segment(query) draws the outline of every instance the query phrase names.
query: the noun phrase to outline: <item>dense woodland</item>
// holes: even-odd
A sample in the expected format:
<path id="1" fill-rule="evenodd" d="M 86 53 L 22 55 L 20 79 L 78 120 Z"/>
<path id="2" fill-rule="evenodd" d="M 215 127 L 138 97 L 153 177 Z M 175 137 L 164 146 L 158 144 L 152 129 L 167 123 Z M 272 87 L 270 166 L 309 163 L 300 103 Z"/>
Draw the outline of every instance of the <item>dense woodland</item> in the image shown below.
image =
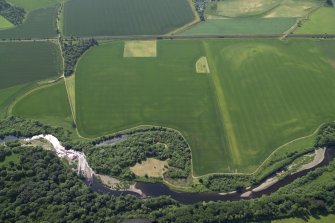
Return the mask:
<path id="1" fill-rule="evenodd" d="M 85 153 L 93 169 L 102 174 L 107 174 L 129 180 L 134 179 L 134 175 L 131 173 L 129 168 L 139 162 L 146 160 L 146 158 L 156 158 L 162 160 L 168 160 L 169 167 L 164 176 L 175 179 L 186 178 L 190 175 L 190 170 L 191 152 L 187 144 L 181 135 L 174 131 L 158 127 L 153 127 L 151 128 L 143 128 L 131 131 L 126 133 L 126 139 L 111 145 L 89 147 L 85 149 Z M 94 142 L 95 144 L 102 140 L 109 139 L 106 137 Z"/>
<path id="2" fill-rule="evenodd" d="M 95 39 L 91 39 L 87 40 L 81 39 L 72 38 L 69 40 L 64 39 L 60 38 L 60 42 L 61 42 L 64 60 L 64 76 L 68 76 L 74 73 L 75 67 L 78 60 L 83 53 L 91 47 L 97 45 L 98 45 L 98 43 Z"/>
<path id="3" fill-rule="evenodd" d="M 4 0 L 0 0 L 0 15 L 4 17 L 13 24 L 16 25 L 20 25 L 23 23 L 25 16 L 25 10 L 22 8 L 17 7 L 12 5 L 8 3 Z"/>
<path id="4" fill-rule="evenodd" d="M 331 122 L 333 123 L 329 123 L 322 126 L 318 132 L 315 145 L 317 147 L 334 147 L 335 145 L 335 122 Z"/>

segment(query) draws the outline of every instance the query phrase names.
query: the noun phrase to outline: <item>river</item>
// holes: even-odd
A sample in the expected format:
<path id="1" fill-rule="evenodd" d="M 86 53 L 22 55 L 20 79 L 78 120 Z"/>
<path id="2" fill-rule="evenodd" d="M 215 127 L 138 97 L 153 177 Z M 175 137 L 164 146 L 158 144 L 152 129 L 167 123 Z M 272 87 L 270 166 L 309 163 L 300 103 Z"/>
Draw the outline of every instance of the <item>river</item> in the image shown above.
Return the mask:
<path id="1" fill-rule="evenodd" d="M 22 139 L 27 142 L 34 140 L 41 139 L 42 138 L 50 142 L 53 146 L 58 157 L 68 159 L 77 162 L 77 174 L 84 176 L 85 180 L 83 181 L 94 191 L 103 194 L 110 194 L 116 196 L 120 196 L 130 194 L 139 197 L 154 197 L 166 195 L 179 202 L 185 204 L 192 204 L 203 201 L 230 201 L 242 199 L 248 199 L 260 197 L 263 195 L 267 195 L 292 182 L 299 177 L 303 176 L 311 170 L 328 164 L 332 160 L 335 155 L 335 149 L 326 149 L 324 159 L 316 165 L 308 169 L 306 169 L 288 176 L 265 189 L 260 191 L 253 191 L 249 196 L 241 198 L 241 195 L 256 188 L 256 186 L 240 193 L 221 194 L 213 192 L 209 193 L 177 192 L 172 190 L 162 183 L 136 182 L 135 187 L 138 191 L 142 191 L 141 195 L 131 190 L 114 190 L 107 187 L 100 183 L 95 176 L 94 172 L 87 162 L 86 157 L 84 153 L 72 150 L 66 150 L 61 144 L 56 137 L 49 135 L 40 135 L 27 139 Z M 1 140 L 0 143 L 18 139 L 18 138 L 12 136 L 8 136 Z"/>

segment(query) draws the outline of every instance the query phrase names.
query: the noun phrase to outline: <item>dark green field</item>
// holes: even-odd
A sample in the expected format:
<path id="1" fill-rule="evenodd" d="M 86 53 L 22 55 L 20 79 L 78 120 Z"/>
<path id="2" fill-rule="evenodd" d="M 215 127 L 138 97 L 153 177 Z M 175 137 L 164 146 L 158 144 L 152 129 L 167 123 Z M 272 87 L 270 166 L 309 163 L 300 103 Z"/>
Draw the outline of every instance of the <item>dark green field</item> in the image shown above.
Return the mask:
<path id="1" fill-rule="evenodd" d="M 65 2 L 64 13 L 64 26 L 63 28 L 65 35 L 86 36 L 105 36 L 128 35 L 138 35 L 165 34 L 194 20 L 194 15 L 187 0 L 121 0 L 73 0 Z"/>
<path id="2" fill-rule="evenodd" d="M 77 122 L 80 133 L 89 138 L 110 133 L 143 124 L 161 125 L 181 131 L 191 146 L 193 157 L 193 167 L 196 175 L 218 172 L 252 172 L 278 147 L 294 139 L 311 134 L 323 122 L 335 120 L 333 99 L 335 95 L 335 71 L 332 65 L 332 60 L 320 45 L 333 43 L 301 39 L 285 42 L 277 40 L 240 40 L 172 41 L 158 41 L 158 58 L 123 58 L 123 41 L 104 44 L 89 51 L 80 61 L 76 75 L 76 106 Z M 195 74 L 195 63 L 202 56 L 207 56 L 211 74 Z"/>
<path id="3" fill-rule="evenodd" d="M 49 38 L 58 36 L 56 31 L 57 29 L 56 21 L 57 15 L 57 7 L 52 7 L 50 8 L 44 8 L 36 10 L 29 12 L 27 18 L 22 25 L 8 29 L 0 30 L 0 38 L 12 38 L 16 39 L 23 38 Z"/>
<path id="4" fill-rule="evenodd" d="M 8 88 L 16 85 L 21 84 L 28 83 L 51 78 L 55 77 L 61 73 L 60 62 L 60 57 L 59 50 L 56 44 L 48 42 L 31 42 L 27 43 L 21 42 L 17 42 L 15 43 L 0 43 L 0 80 L 0 89 Z"/>

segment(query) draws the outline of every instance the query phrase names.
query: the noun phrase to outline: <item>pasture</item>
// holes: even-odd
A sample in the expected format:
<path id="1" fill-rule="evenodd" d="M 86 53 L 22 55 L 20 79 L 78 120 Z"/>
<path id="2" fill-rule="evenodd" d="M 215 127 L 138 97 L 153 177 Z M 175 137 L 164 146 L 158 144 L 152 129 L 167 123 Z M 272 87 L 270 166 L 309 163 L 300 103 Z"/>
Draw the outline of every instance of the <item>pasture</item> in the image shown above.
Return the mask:
<path id="1" fill-rule="evenodd" d="M 311 11 L 321 5 L 325 1 L 315 0 L 251 0 L 247 1 L 243 0 L 227 0 L 223 1 L 219 1 L 211 2 L 208 6 L 205 13 L 209 16 L 234 17 L 248 17 L 252 16 L 269 18 L 272 17 L 302 17 L 306 15 Z"/>
<path id="2" fill-rule="evenodd" d="M 234 19 L 213 19 L 202 22 L 195 25 L 179 34 L 186 35 L 205 35 L 211 34 L 216 35 L 220 34 L 229 35 L 258 34 L 279 34 L 283 33 L 292 27 L 296 23 L 296 18 L 238 18 Z"/>
<path id="3" fill-rule="evenodd" d="M 302 34 L 325 34 L 323 33 L 331 34 L 335 34 L 335 23 L 334 25 L 335 17 L 335 8 L 329 7 L 323 7 L 319 9 L 314 13 L 311 16 L 307 21 L 303 22 L 302 27 L 298 28 L 295 33 Z"/>
<path id="4" fill-rule="evenodd" d="M 49 42 L 16 42 L 14 43 L 0 43 L 0 80 L 1 78 L 0 89 L 8 88 L 16 85 L 35 82 L 39 80 L 43 80 L 53 78 L 61 74 L 60 57 L 59 49 L 56 44 Z"/>
<path id="5" fill-rule="evenodd" d="M 49 8 L 45 8 L 32 11 L 27 14 L 27 17 L 23 24 L 19 26 L 10 28 L 11 29 L 0 30 L 0 39 L 7 38 L 12 38 L 16 39 L 25 38 L 51 38 L 57 36 L 57 26 L 56 22 L 57 16 L 57 7 L 53 7 Z"/>
<path id="6" fill-rule="evenodd" d="M 5 29 L 13 27 L 14 25 L 2 16 L 0 16 L 0 30 L 3 29 Z"/>
<path id="7" fill-rule="evenodd" d="M 76 74 L 76 116 L 79 132 L 84 136 L 93 137 L 115 132 L 140 125 L 160 125 L 177 129 L 185 136 L 192 150 L 194 174 L 201 175 L 216 172 L 252 172 L 278 147 L 294 139 L 311 134 L 323 122 L 335 120 L 333 99 L 335 95 L 333 88 L 335 84 L 335 72 L 330 61 L 317 41 L 301 39 L 287 41 L 265 40 L 226 40 L 158 41 L 157 46 L 158 57 L 154 58 L 123 58 L 124 42 L 120 41 L 104 44 L 89 50 L 79 62 Z M 207 75 L 196 74 L 195 63 L 202 56 L 206 55 L 211 73 Z"/>
<path id="8" fill-rule="evenodd" d="M 63 30 L 65 35 L 69 36 L 73 35 L 78 36 L 107 36 L 130 35 L 140 35 L 163 34 L 170 32 L 194 20 L 195 16 L 187 0 L 139 0 L 135 1 L 131 0 L 81 0 L 72 0 L 66 2 L 64 8 Z"/>
<path id="9" fill-rule="evenodd" d="M 45 86 L 38 88 L 25 96 L 15 104 L 12 110 L 12 115 L 43 121 L 42 122 L 48 124 L 55 126 L 61 126 L 70 128 L 72 123 L 72 117 L 65 85 L 63 80 L 62 80 L 54 84 Z"/>

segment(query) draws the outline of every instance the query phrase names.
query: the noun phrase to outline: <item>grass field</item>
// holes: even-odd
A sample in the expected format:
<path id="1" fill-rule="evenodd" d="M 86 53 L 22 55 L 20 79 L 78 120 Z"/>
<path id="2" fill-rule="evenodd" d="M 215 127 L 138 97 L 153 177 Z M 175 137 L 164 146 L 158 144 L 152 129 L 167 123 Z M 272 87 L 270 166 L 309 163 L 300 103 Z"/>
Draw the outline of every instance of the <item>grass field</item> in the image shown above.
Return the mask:
<path id="1" fill-rule="evenodd" d="M 62 2 L 64 0 L 6 0 L 9 2 L 14 5 L 18 7 L 24 8 L 26 11 L 30 11 L 38 9 L 43 8 L 49 7 L 57 4 L 58 3 Z"/>
<path id="2" fill-rule="evenodd" d="M 324 3 L 324 1 L 316 0 L 247 0 L 249 1 L 241 0 L 226 0 L 224 1 L 214 2 L 210 3 L 206 10 L 206 14 L 209 15 L 227 17 L 246 17 L 250 16 L 265 17 L 301 17 L 309 13 L 310 11 Z"/>
<path id="3" fill-rule="evenodd" d="M 335 222 L 335 215 L 331 214 L 330 215 L 324 216 L 312 217 L 312 215 L 309 219 L 295 218 L 284 219 L 282 220 L 270 221 L 273 223 L 328 223 Z"/>
<path id="4" fill-rule="evenodd" d="M 334 25 L 335 17 L 335 8 L 331 7 L 322 7 L 314 13 L 313 13 L 311 17 L 308 21 L 304 22 L 301 28 L 297 29 L 296 33 L 302 34 L 303 33 L 313 33 L 311 34 L 317 33 L 321 33 L 334 34 L 335 32 L 335 23 Z"/>
<path id="5" fill-rule="evenodd" d="M 37 90 L 33 91 L 29 94 L 16 103 L 12 110 L 12 114 L 16 116 L 29 118 L 42 121 L 44 123 L 56 126 L 61 126 L 70 127 L 72 123 L 72 117 L 68 99 L 65 87 L 64 81 L 62 80 L 50 86 L 43 87 Z"/>
<path id="6" fill-rule="evenodd" d="M 104 36 L 127 35 L 139 35 L 162 34 L 167 33 L 190 22 L 195 19 L 193 12 L 187 0 L 139 0 L 135 1 L 131 0 L 81 0 L 72 0 L 65 3 L 64 12 L 64 26 L 63 28 L 65 35 L 88 36 Z"/>
<path id="7" fill-rule="evenodd" d="M 14 26 L 14 25 L 2 16 L 0 16 L 0 30 L 10 28 Z"/>
<path id="8" fill-rule="evenodd" d="M 321 123 L 335 119 L 333 112 L 335 105 L 332 101 L 335 96 L 333 89 L 335 85 L 335 72 L 330 62 L 319 46 L 320 42 L 309 40 L 293 40 L 286 42 L 275 40 L 211 40 L 206 41 L 160 41 L 157 46 L 158 58 L 123 58 L 124 42 L 104 44 L 89 51 L 79 62 L 76 77 L 76 114 L 79 131 L 85 136 L 93 137 L 121 130 L 143 124 L 161 125 L 174 128 L 181 131 L 188 141 L 192 149 L 195 175 L 200 175 L 215 172 L 253 172 L 274 149 L 292 140 L 313 133 Z M 196 74 L 195 63 L 202 56 L 206 55 L 211 73 L 207 75 Z"/>
<path id="9" fill-rule="evenodd" d="M 292 27 L 296 23 L 296 18 L 270 18 L 266 19 L 260 18 L 238 18 L 234 19 L 213 19 L 202 22 L 188 29 L 180 34 L 187 35 L 191 35 L 222 34 L 231 35 L 246 34 L 279 34 L 283 33 Z"/>
<path id="10" fill-rule="evenodd" d="M 0 89 L 5 89 L 17 85 L 21 84 L 34 82 L 39 80 L 48 79 L 55 77 L 61 73 L 60 60 L 60 55 L 59 50 L 56 44 L 48 42 L 31 42 L 27 43 L 21 42 L 14 43 L 0 43 L 0 76 L 1 80 L 0 85 Z"/>
<path id="11" fill-rule="evenodd" d="M 57 17 L 57 7 L 50 7 L 52 8 L 39 9 L 28 13 L 27 18 L 22 25 L 8 29 L 4 30 L 0 30 L 0 38 L 12 38 L 16 39 L 21 38 L 49 38 L 58 36 L 56 31 L 57 29 L 56 21 Z"/>

